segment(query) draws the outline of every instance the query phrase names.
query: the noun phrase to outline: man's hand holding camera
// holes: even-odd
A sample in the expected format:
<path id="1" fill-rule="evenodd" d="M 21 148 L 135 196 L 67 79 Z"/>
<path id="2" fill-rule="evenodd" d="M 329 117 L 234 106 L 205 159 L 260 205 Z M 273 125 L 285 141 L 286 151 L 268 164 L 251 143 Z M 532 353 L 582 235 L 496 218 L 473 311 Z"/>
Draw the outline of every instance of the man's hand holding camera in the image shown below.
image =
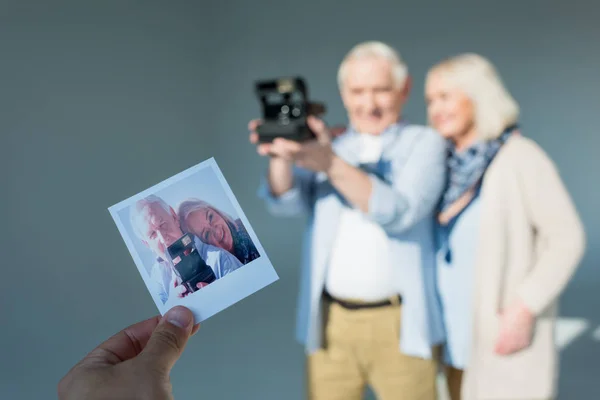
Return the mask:
<path id="1" fill-rule="evenodd" d="M 172 280 L 171 285 L 173 290 L 170 292 L 169 301 L 180 299 L 185 297 L 194 292 L 189 291 L 185 284 L 184 286 L 178 277 L 176 277 Z M 195 285 L 199 289 L 201 289 L 209 284 L 205 282 L 199 282 Z"/>
<path id="2" fill-rule="evenodd" d="M 332 147 L 332 134 L 323 121 L 311 115 L 307 119 L 307 124 L 316 136 L 315 140 L 300 142 L 278 138 L 274 139 L 272 143 L 259 143 L 256 129 L 260 124 L 261 120 L 252 120 L 249 125 L 251 143 L 257 144 L 257 152 L 263 156 L 270 156 L 273 162 L 299 166 L 312 171 L 325 173 L 333 186 L 352 204 L 364 212 L 368 212 L 369 202 L 373 185 L 368 175 L 361 170 L 347 163 L 335 154 Z M 284 185 L 277 185 L 284 187 L 291 187 L 291 176 Z"/>
<path id="3" fill-rule="evenodd" d="M 175 282 L 175 286 L 176 292 L 178 295 L 178 297 L 182 298 L 192 293 L 192 292 L 185 287 L 185 286 L 178 282 Z M 209 283 L 203 282 L 199 282 L 195 284 L 197 289 L 201 289 L 204 287 L 209 285 Z"/>
<path id="4" fill-rule="evenodd" d="M 189 292 L 185 286 L 181 284 L 180 280 L 177 278 L 175 278 L 172 283 L 174 288 L 173 293 L 177 295 L 178 298 L 182 298 L 186 296 Z"/>
<path id="5" fill-rule="evenodd" d="M 304 142 L 298 142 L 281 138 L 274 139 L 272 143 L 266 143 L 258 144 L 257 150 L 260 155 L 278 158 L 316 172 L 323 172 L 327 173 L 331 168 L 336 157 L 331 145 L 331 135 L 324 122 L 313 116 L 308 116 L 307 121 L 309 128 L 316 134 L 316 139 Z M 257 144 L 258 142 L 258 136 L 255 130 L 260 123 L 260 120 L 253 120 L 249 126 L 251 133 L 250 139 L 252 143 Z"/>

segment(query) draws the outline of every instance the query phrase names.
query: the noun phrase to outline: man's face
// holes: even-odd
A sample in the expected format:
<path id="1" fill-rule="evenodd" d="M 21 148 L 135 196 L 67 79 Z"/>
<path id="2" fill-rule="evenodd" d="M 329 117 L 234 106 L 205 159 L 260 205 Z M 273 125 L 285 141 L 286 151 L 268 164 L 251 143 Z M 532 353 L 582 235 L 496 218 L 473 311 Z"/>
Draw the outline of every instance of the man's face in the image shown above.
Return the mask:
<path id="1" fill-rule="evenodd" d="M 140 214 L 139 226 L 145 238 L 143 241 L 154 253 L 164 259 L 165 258 L 166 248 L 180 238 L 183 234 L 180 228 L 178 220 L 174 211 L 168 212 L 162 208 L 159 204 L 154 203 L 143 208 Z"/>
<path id="2" fill-rule="evenodd" d="M 341 89 L 341 95 L 351 123 L 360 133 L 379 134 L 391 125 L 397 122 L 400 116 L 402 107 L 406 101 L 409 90 L 409 78 L 403 86 L 398 86 L 393 77 L 391 63 L 385 59 L 372 57 L 372 58 L 353 59 L 348 62 L 344 79 Z"/>

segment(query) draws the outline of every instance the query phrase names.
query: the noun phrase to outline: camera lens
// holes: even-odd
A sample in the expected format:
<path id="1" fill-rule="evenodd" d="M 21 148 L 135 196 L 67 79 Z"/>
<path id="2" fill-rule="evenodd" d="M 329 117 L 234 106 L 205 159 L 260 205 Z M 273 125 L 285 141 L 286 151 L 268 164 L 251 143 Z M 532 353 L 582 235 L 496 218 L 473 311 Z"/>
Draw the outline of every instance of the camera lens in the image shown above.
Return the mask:
<path id="1" fill-rule="evenodd" d="M 301 111 L 300 110 L 298 107 L 294 107 L 296 108 L 293 108 L 292 113 L 293 116 L 297 117 L 299 116 Z"/>
<path id="2" fill-rule="evenodd" d="M 283 105 L 281 108 L 281 110 L 283 114 L 287 114 L 289 111 L 289 107 L 287 105 Z"/>

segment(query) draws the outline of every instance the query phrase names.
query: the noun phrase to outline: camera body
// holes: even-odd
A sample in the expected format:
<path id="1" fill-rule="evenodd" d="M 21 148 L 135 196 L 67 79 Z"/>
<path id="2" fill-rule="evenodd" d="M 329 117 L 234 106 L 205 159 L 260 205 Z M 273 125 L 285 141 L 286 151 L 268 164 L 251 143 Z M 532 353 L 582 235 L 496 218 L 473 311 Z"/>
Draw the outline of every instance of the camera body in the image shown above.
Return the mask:
<path id="1" fill-rule="evenodd" d="M 202 282 L 209 284 L 217 279 L 211 267 L 207 265 L 198 252 L 195 245 L 193 236 L 189 234 L 185 234 L 167 248 L 167 253 L 170 258 L 175 273 L 189 292 L 194 292 L 198 290 L 197 283 Z"/>
<path id="2" fill-rule="evenodd" d="M 314 139 L 315 135 L 307 125 L 307 115 L 324 113 L 326 107 L 319 103 L 310 103 L 308 99 L 308 90 L 305 80 L 300 77 L 282 77 L 271 80 L 264 80 L 255 82 L 255 92 L 260 101 L 262 109 L 262 123 L 256 128 L 260 143 L 268 143 L 279 137 L 299 142 Z"/>

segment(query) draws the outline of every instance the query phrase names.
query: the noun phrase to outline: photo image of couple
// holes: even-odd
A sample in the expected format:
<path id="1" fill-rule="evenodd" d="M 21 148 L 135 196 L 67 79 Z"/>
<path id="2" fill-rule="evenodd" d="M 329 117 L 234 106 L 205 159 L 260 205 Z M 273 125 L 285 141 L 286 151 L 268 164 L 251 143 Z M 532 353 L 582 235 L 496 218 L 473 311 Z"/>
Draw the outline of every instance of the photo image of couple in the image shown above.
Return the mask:
<path id="1" fill-rule="evenodd" d="M 212 190 L 208 191 L 206 197 L 214 197 L 212 202 L 206 201 L 194 193 L 206 191 L 206 179 L 202 179 L 203 185 L 186 181 L 193 176 L 162 189 L 165 194 L 149 194 L 135 201 L 128 207 L 122 210 L 122 222 L 128 221 L 133 234 L 129 235 L 132 240 L 150 279 L 149 290 L 158 295 L 163 305 L 177 301 L 221 278 L 260 257 L 259 253 L 244 224 L 224 192 Z"/>

